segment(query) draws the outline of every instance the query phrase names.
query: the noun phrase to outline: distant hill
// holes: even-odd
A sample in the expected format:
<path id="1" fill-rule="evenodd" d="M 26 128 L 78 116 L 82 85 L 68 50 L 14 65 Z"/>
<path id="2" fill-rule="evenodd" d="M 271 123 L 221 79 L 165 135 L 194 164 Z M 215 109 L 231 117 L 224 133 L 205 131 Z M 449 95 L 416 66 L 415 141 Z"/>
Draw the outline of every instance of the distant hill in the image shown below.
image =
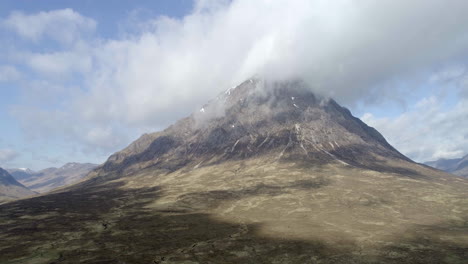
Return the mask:
<path id="1" fill-rule="evenodd" d="M 82 179 L 93 169 L 98 166 L 96 164 L 86 163 L 68 163 L 58 169 L 54 167 L 41 170 L 36 172 L 31 170 L 22 168 L 18 169 L 10 169 L 8 170 L 13 177 L 21 183 L 30 189 L 40 193 L 44 193 L 56 188 L 76 183 Z"/>
<path id="2" fill-rule="evenodd" d="M 441 159 L 434 161 L 425 162 L 424 164 L 456 175 L 464 177 L 468 177 L 468 155 L 464 156 L 464 157 L 456 159 Z"/>
<path id="3" fill-rule="evenodd" d="M 17 181 L 4 169 L 0 168 L 0 203 L 7 201 L 29 196 L 36 194 L 36 193 L 32 191 Z"/>

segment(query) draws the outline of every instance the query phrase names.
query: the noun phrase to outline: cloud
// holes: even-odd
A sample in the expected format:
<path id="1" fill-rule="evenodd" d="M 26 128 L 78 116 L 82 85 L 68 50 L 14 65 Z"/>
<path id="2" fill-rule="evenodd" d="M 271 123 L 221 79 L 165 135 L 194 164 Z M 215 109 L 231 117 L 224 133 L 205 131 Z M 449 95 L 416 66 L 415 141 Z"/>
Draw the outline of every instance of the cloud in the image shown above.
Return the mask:
<path id="1" fill-rule="evenodd" d="M 429 70 L 436 65 L 468 54 L 468 30 L 457 26 L 463 21 L 468 22 L 468 2 L 450 0 L 443 3 L 436 1 L 378 1 L 361 1 L 357 3 L 346 1 L 250 1 L 240 0 L 231 2 L 209 1 L 199 1 L 191 14 L 181 19 L 162 17 L 147 22 L 144 30 L 133 36 L 103 43 L 95 57 L 95 71 L 89 76 L 90 90 L 87 98 L 96 102 L 86 106 L 90 116 L 104 114 L 110 118 L 119 118 L 124 122 L 140 125 L 158 122 L 166 122 L 168 112 L 171 120 L 194 109 L 221 90 L 236 84 L 253 75 L 257 74 L 275 79 L 298 77 L 305 79 L 316 92 L 332 96 L 346 104 L 351 104 L 358 100 L 378 101 L 385 94 L 396 94 L 402 91 L 393 91 L 395 79 L 411 82 L 418 74 Z"/>
<path id="2" fill-rule="evenodd" d="M 63 157 L 52 157 L 47 155 L 39 154 L 33 152 L 32 155 L 33 159 L 38 161 L 42 161 L 43 164 L 47 164 L 50 166 L 60 167 L 61 165 L 67 163 L 62 160 Z"/>
<path id="3" fill-rule="evenodd" d="M 415 84 L 441 65 L 465 67 L 468 50 L 468 28 L 459 26 L 468 23 L 468 2 L 463 0 L 363 1 L 325 1 L 293 0 L 289 1 L 249 0 L 230 1 L 196 1 L 192 12 L 181 18 L 159 17 L 142 21 L 134 21 L 134 26 L 124 27 L 132 30 L 113 39 L 83 38 L 83 32 L 93 32 L 96 22 L 69 9 L 26 15 L 19 12 L 12 13 L 4 22 L 6 26 L 26 38 L 39 42 L 46 36 L 64 43 L 79 42 L 79 47 L 74 45 L 64 50 L 41 54 L 31 52 L 23 62 L 36 71 L 46 75 L 81 74 L 82 78 L 73 87 L 66 104 L 52 114 L 31 109 L 12 111 L 26 125 L 45 129 L 44 136 L 53 128 L 64 137 L 73 136 L 75 140 L 109 150 L 115 142 L 121 142 L 138 131 L 151 131 L 161 128 L 193 111 L 220 92 L 254 75 L 272 79 L 303 78 L 315 92 L 336 98 L 339 102 L 349 106 L 357 102 L 378 103 L 387 100 L 404 101 L 412 91 L 398 88 L 400 83 Z M 410 125 L 411 121 L 429 121 L 410 113 L 393 122 Z M 401 132 L 382 126 L 391 138 Z M 425 157 L 414 149 L 407 149 L 416 158 Z M 380 123 L 379 119 L 368 118 L 368 122 Z M 73 125 L 69 128 L 67 120 L 73 120 Z M 390 140 L 403 147 L 396 138 Z"/>
<path id="4" fill-rule="evenodd" d="M 13 160 L 20 155 L 14 150 L 10 149 L 0 149 L 0 161 L 1 163 L 5 163 Z"/>
<path id="5" fill-rule="evenodd" d="M 11 109 L 12 115 L 21 117 L 20 124 L 24 131 L 26 136 L 31 140 L 38 140 L 45 143 L 49 140 L 61 139 L 71 147 L 75 144 L 79 145 L 82 152 L 91 153 L 94 155 L 102 155 L 103 152 L 108 153 L 124 147 L 127 142 L 128 144 L 128 139 L 126 134 L 127 130 L 116 124 L 109 125 L 105 124 L 88 123 L 82 120 L 70 113 L 58 110 L 40 109 L 28 106 L 16 106 Z"/>
<path id="6" fill-rule="evenodd" d="M 361 119 L 381 132 L 393 146 L 413 159 L 420 162 L 435 160 L 442 158 L 459 158 L 468 152 L 468 138 L 464 135 L 468 134 L 468 127 L 463 124 L 468 124 L 468 99 L 463 99 L 449 109 L 444 108 L 443 100 L 433 97 L 429 97 L 421 100 L 410 110 L 394 118 L 377 118 L 369 113 L 364 114 Z"/>
<path id="7" fill-rule="evenodd" d="M 13 66 L 5 65 L 0 65 L 0 82 L 5 82 L 14 81 L 18 80 L 21 76 L 20 72 L 14 67 Z"/>
<path id="8" fill-rule="evenodd" d="M 455 65 L 447 66 L 436 72 L 431 76 L 430 81 L 434 84 L 445 88 L 445 87 L 449 86 L 455 87 L 458 96 L 468 99 L 468 65 L 457 64 Z"/>
<path id="9" fill-rule="evenodd" d="M 63 77 L 66 75 L 73 73 L 85 73 L 91 69 L 91 57 L 86 54 L 83 54 L 77 51 L 67 52 L 39 53 L 24 54 L 23 57 L 29 67 L 37 72 L 47 75 L 47 77 L 53 76 L 54 77 Z"/>
<path id="10" fill-rule="evenodd" d="M 65 44 L 70 43 L 77 40 L 77 36 L 83 33 L 93 32 L 96 27 L 96 23 L 93 19 L 85 17 L 69 8 L 65 9 L 49 11 L 50 12 L 40 12 L 36 14 L 29 15 L 19 11 L 13 12 L 2 22 L 3 26 L 15 32 L 22 37 L 36 42 L 42 40 L 45 36 Z"/>
<path id="11" fill-rule="evenodd" d="M 47 81 L 44 79 L 40 80 L 23 81 L 20 86 L 19 90 L 21 94 L 22 105 L 26 105 L 30 107 L 41 106 L 53 105 L 57 107 L 57 104 L 64 103 L 64 98 L 68 98 L 72 96 L 69 92 L 72 92 L 73 88 L 69 88 L 65 86 L 56 83 L 52 81 Z M 35 109 L 31 109 L 32 111 Z"/>

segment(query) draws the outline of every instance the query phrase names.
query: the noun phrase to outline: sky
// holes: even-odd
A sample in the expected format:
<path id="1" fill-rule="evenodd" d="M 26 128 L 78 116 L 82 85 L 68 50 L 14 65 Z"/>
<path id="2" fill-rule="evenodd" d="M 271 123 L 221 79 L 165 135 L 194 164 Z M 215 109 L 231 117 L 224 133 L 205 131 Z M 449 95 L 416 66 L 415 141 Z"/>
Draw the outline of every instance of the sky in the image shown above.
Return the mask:
<path id="1" fill-rule="evenodd" d="M 41 169 L 60 166 L 67 162 L 104 162 L 109 155 L 125 147 L 142 134 L 161 130 L 194 111 L 222 91 L 253 76 L 276 80 L 302 78 L 316 94 L 334 98 L 358 117 L 381 132 L 388 141 L 405 155 L 419 162 L 444 158 L 458 158 L 468 153 L 468 26 L 468 1 L 460 0 L 384 0 L 380 1 L 322 0 L 228 0 L 92 1 L 45 0 L 41 1 L 4 0 L 0 6 L 0 153 L 0 167 Z"/>

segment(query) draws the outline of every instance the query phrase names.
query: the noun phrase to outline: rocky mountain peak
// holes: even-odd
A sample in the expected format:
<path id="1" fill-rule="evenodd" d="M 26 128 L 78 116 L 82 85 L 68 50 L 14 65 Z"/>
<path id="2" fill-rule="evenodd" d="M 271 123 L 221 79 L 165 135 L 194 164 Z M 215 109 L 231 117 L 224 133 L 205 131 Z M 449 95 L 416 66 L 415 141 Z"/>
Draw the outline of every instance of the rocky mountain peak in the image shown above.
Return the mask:
<path id="1" fill-rule="evenodd" d="M 60 169 L 64 170 L 69 169 L 71 169 L 81 164 L 73 162 L 72 162 L 70 162 L 63 165 L 63 166 L 58 169 Z"/>
<path id="2" fill-rule="evenodd" d="M 380 133 L 352 115 L 350 111 L 333 100 L 316 96 L 304 82 L 298 80 L 279 82 L 268 82 L 258 79 L 250 79 L 235 87 L 230 88 L 205 105 L 198 111 L 174 124 L 163 131 L 144 135 L 125 149 L 111 156 L 97 173 L 106 173 L 114 171 L 131 171 L 151 166 L 171 171 L 183 168 L 192 168 L 230 160 L 240 160 L 263 155 L 267 161 L 292 160 L 314 163 L 337 163 L 345 165 L 379 169 L 383 170 L 384 163 L 389 159 L 411 161 L 391 146 Z"/>

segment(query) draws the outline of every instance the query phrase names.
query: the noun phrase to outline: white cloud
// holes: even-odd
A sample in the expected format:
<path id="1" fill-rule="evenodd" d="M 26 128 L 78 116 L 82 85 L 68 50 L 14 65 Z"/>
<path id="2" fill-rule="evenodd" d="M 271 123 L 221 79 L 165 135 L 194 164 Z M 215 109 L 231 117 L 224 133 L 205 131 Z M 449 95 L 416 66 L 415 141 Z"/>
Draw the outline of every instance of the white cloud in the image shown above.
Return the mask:
<path id="1" fill-rule="evenodd" d="M 21 126 L 24 130 L 27 137 L 32 140 L 39 140 L 42 142 L 47 142 L 50 140 L 62 139 L 65 143 L 71 146 L 78 144 L 82 152 L 100 152 L 92 155 L 101 155 L 103 152 L 108 153 L 124 147 L 128 140 L 126 133 L 128 129 L 120 127 L 118 124 L 112 123 L 89 123 L 84 120 L 80 120 L 78 116 L 74 116 L 74 113 L 70 113 L 58 110 L 53 110 L 41 109 L 29 106 L 16 106 L 11 109 L 12 115 L 21 117 L 20 122 Z"/>
<path id="2" fill-rule="evenodd" d="M 0 82 L 16 81 L 17 80 L 21 77 L 21 74 L 15 67 L 7 65 L 0 65 Z"/>
<path id="3" fill-rule="evenodd" d="M 19 155 L 15 150 L 9 149 L 0 149 L 0 161 L 1 163 L 5 163 L 13 160 Z"/>
<path id="4" fill-rule="evenodd" d="M 317 0 L 268 1 L 235 0 L 231 1 L 197 1 L 194 10 L 183 18 L 160 17 L 146 21 L 136 21 L 132 31 L 115 39 L 80 39 L 83 31 L 94 31 L 96 22 L 69 9 L 27 15 L 15 12 L 3 22 L 22 36 L 38 41 L 47 36 L 63 42 L 79 39 L 80 47 L 72 46 L 68 49 L 46 54 L 29 54 L 30 61 L 25 63 L 38 72 L 59 75 L 77 72 L 83 75 L 83 81 L 76 85 L 66 106 L 57 111 L 56 115 L 65 116 L 76 124 L 79 132 L 69 132 L 69 128 L 55 128 L 66 136 L 75 135 L 78 141 L 99 146 L 101 139 L 111 137 L 124 137 L 125 133 L 117 134 L 119 126 L 131 131 L 159 128 L 191 112 L 221 91 L 257 74 L 269 78 L 280 79 L 296 77 L 303 78 L 317 92 L 332 96 L 347 105 L 360 101 L 375 102 L 389 97 L 404 101 L 409 90 L 402 92 L 395 91 L 395 82 L 412 82 L 441 64 L 465 66 L 463 58 L 468 57 L 468 28 L 459 26 L 468 23 L 468 1 L 459 0 L 433 1 L 422 0 L 404 1 L 384 0 L 380 1 L 366 0 L 356 2 L 343 0 L 333 1 Z M 32 123 L 47 123 L 46 128 L 67 126 L 61 120 L 30 109 L 15 112 L 18 117 Z M 435 123 L 428 118 L 419 119 L 409 112 L 396 120 L 388 120 L 402 126 L 412 126 L 414 121 Z M 409 149 L 415 159 L 426 156 L 418 153 L 435 153 L 435 149 Z M 401 131 L 381 125 L 389 138 L 396 137 Z M 401 141 L 391 139 L 400 147 L 405 148 L 400 142 L 405 142 L 418 136 L 410 133 Z M 383 121 L 367 116 L 368 121 L 377 124 Z M 425 131 L 426 127 L 422 124 L 418 131 Z M 418 109 L 432 110 L 427 106 Z M 30 111 L 37 115 L 31 118 Z"/>
<path id="5" fill-rule="evenodd" d="M 330 95 L 347 104 L 366 98 L 378 98 L 383 93 L 382 87 L 389 91 L 394 87 L 384 84 L 398 78 L 407 79 L 419 72 L 429 70 L 436 64 L 448 61 L 455 56 L 468 55 L 468 30 L 462 27 L 455 27 L 462 21 L 468 22 L 468 2 L 451 0 L 446 2 L 428 1 L 363 1 L 356 3 L 345 1 L 252 1 L 241 0 L 231 2 L 199 1 L 193 13 L 179 20 L 164 17 L 149 21 L 142 32 L 127 38 L 103 43 L 95 57 L 96 67 L 89 79 L 90 86 L 89 97 L 82 100 L 93 104 L 87 104 L 87 112 L 91 117 L 102 113 L 111 118 L 117 118 L 125 122 L 140 125 L 166 121 L 167 113 L 172 113 L 170 120 L 189 112 L 219 91 L 258 73 L 271 78 L 302 77 L 318 92 Z"/>
<path id="6" fill-rule="evenodd" d="M 468 98 L 468 65 L 457 64 L 451 66 L 445 67 L 435 73 L 431 76 L 430 81 L 436 85 L 444 87 L 449 86 L 455 87 L 458 91 L 457 95 L 464 98 Z"/>
<path id="7" fill-rule="evenodd" d="M 91 69 L 91 57 L 86 54 L 76 51 L 71 51 L 67 52 L 59 52 L 40 54 L 42 53 L 34 53 L 23 55 L 24 59 L 28 65 L 30 67 L 37 72 L 45 74 L 49 76 L 62 77 L 67 75 L 71 73 L 85 73 Z"/>
<path id="8" fill-rule="evenodd" d="M 122 144 L 121 139 L 122 135 L 116 131 L 115 131 L 110 127 L 94 127 L 89 129 L 83 139 L 91 146 L 98 146 L 105 149 L 113 149 L 117 146 Z"/>
<path id="9" fill-rule="evenodd" d="M 44 106 L 49 106 L 54 105 L 55 108 L 61 103 L 65 103 L 69 100 L 72 95 L 68 92 L 72 92 L 74 88 L 67 88 L 66 86 L 60 85 L 55 82 L 43 79 L 41 80 L 23 81 L 19 88 L 21 95 L 21 104 L 30 108 Z"/>
<path id="10" fill-rule="evenodd" d="M 64 44 L 71 43 L 76 40 L 79 34 L 93 32 L 96 26 L 96 22 L 92 19 L 83 16 L 71 9 L 67 9 L 48 11 L 50 12 L 40 12 L 36 14 L 29 15 L 19 11 L 13 12 L 4 20 L 2 24 L 15 32 L 20 36 L 37 42 L 46 36 Z"/>
<path id="11" fill-rule="evenodd" d="M 463 76 L 467 74 L 467 69 L 462 65 L 453 65 L 445 69 L 444 67 L 444 69 L 437 72 L 431 76 L 430 81 L 437 84 L 440 83 L 449 83 L 451 82 L 460 80 Z"/>
<path id="12" fill-rule="evenodd" d="M 363 121 L 379 130 L 388 140 L 394 146 L 400 151 L 417 161 L 421 162 L 440 159 L 441 158 L 458 158 L 468 153 L 468 138 L 464 135 L 468 135 L 468 107 L 468 99 L 463 99 L 451 108 L 447 109 L 443 106 L 443 101 L 435 97 L 421 99 L 414 108 L 394 118 L 377 118 L 368 112 L 361 117 Z"/>

